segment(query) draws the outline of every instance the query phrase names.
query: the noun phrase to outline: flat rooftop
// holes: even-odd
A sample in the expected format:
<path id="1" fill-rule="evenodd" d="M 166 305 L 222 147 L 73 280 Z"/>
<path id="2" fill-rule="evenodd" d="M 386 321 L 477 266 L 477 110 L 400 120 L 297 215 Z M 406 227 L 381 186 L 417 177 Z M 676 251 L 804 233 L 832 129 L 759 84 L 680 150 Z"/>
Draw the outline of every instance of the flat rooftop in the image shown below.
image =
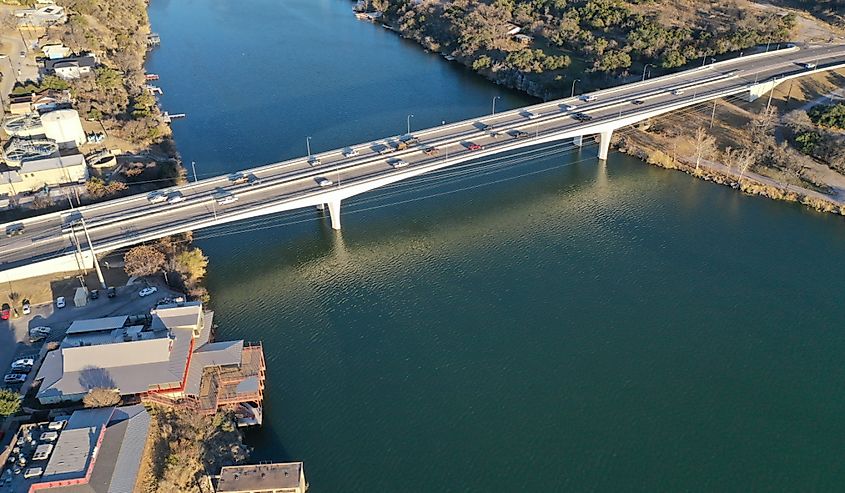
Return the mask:
<path id="1" fill-rule="evenodd" d="M 290 463 L 281 463 L 235 466 L 226 466 L 222 468 L 216 491 L 220 493 L 234 493 L 238 492 L 272 490 L 276 489 L 304 487 L 300 482 L 302 475 L 303 462 L 292 462 Z"/>

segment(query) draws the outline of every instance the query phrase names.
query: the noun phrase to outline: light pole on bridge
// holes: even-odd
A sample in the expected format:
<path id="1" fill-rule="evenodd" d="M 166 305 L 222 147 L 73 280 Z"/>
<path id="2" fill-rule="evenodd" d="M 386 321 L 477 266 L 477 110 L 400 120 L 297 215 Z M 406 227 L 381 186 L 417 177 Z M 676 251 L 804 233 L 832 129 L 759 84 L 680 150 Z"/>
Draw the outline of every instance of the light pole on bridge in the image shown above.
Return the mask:
<path id="1" fill-rule="evenodd" d="M 644 66 L 643 70 L 642 81 L 645 81 L 646 77 L 646 71 L 649 67 L 653 67 L 655 65 L 648 63 Z"/>
<path id="2" fill-rule="evenodd" d="M 571 88 L 571 96 L 569 97 L 574 97 L 575 85 L 576 83 L 580 81 L 580 79 L 574 79 Z"/>
<path id="3" fill-rule="evenodd" d="M 499 96 L 494 96 L 492 99 L 492 115 L 495 115 L 495 112 L 496 102 L 498 100 L 502 98 Z"/>
<path id="4" fill-rule="evenodd" d="M 194 177 L 194 180 L 195 184 L 198 180 L 197 179 L 197 175 L 195 167 L 195 161 L 191 161 L 191 164 Z"/>
<path id="5" fill-rule="evenodd" d="M 312 137 L 308 136 L 306 138 L 307 153 L 309 164 L 311 160 L 311 154 L 310 141 Z"/>
<path id="6" fill-rule="evenodd" d="M 409 135 L 411 134 L 410 125 L 410 121 L 414 116 L 413 114 L 409 114 L 407 117 L 407 135 Z"/>

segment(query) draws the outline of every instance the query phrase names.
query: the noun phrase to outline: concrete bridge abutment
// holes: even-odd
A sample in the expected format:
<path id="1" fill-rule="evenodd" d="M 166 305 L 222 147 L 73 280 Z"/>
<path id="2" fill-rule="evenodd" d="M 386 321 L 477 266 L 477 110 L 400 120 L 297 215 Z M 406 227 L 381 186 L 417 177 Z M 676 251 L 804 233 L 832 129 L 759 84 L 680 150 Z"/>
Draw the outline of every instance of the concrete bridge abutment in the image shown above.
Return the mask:
<path id="1" fill-rule="evenodd" d="M 341 230 L 341 218 L 340 214 L 341 206 L 341 200 L 339 199 L 337 200 L 331 201 L 326 204 L 328 206 L 332 229 L 337 230 Z"/>
<path id="2" fill-rule="evenodd" d="M 599 149 L 598 158 L 601 160 L 607 160 L 610 145 L 612 137 L 613 131 L 612 129 L 601 132 L 599 135 Z"/>

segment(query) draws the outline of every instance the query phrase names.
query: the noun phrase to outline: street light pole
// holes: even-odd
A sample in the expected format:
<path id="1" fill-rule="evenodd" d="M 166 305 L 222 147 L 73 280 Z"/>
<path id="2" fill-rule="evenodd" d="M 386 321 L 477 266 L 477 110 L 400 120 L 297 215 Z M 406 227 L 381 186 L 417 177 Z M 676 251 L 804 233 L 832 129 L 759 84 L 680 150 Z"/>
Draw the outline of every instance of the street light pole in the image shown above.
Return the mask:
<path id="1" fill-rule="evenodd" d="M 407 135 L 409 135 L 411 134 L 410 125 L 410 119 L 415 116 L 413 114 L 409 114 L 407 117 Z"/>
<path id="2" fill-rule="evenodd" d="M 309 135 L 306 139 L 307 150 L 308 160 L 310 161 L 311 156 L 311 152 L 310 143 L 311 138 Z"/>
<path id="3" fill-rule="evenodd" d="M 94 266 L 102 289 L 105 290 L 107 286 L 104 279 L 93 245 L 85 223 L 84 216 L 80 215 L 80 221 L 82 225 L 84 233 L 90 249 L 93 259 Z"/>
<path id="4" fill-rule="evenodd" d="M 195 184 L 198 180 L 197 179 L 197 175 L 195 167 L 195 162 L 191 160 L 191 164 L 194 177 L 194 180 Z"/>
<path id="5" fill-rule="evenodd" d="M 496 101 L 497 100 L 502 98 L 499 96 L 494 96 L 492 99 L 492 115 L 495 115 L 495 111 Z"/>
<path id="6" fill-rule="evenodd" d="M 649 63 L 644 66 L 643 71 L 642 81 L 645 81 L 646 75 L 646 69 L 647 71 L 648 67 L 653 66 L 653 65 Z"/>
<path id="7" fill-rule="evenodd" d="M 579 79 L 574 79 L 571 88 L 571 96 L 569 97 L 574 97 L 575 84 L 581 80 Z"/>

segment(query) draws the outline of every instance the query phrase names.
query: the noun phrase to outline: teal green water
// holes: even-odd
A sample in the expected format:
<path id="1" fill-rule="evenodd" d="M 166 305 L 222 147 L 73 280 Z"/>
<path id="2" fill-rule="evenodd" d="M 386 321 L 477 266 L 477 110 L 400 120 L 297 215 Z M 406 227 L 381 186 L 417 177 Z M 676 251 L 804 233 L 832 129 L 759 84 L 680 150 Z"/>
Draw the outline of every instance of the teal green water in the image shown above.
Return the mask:
<path id="1" fill-rule="evenodd" d="M 600 165 L 594 147 L 525 159 L 516 156 L 418 180 L 356 198 L 344 204 L 344 231 L 336 234 L 316 211 L 302 211 L 197 234 L 211 261 L 208 279 L 220 337 L 263 341 L 268 362 L 266 424 L 248 435 L 256 460 L 304 460 L 312 492 L 403 491 L 837 491 L 845 480 L 842 439 L 845 434 L 842 292 L 845 267 L 841 261 L 845 235 L 842 219 L 754 197 L 616 155 Z M 348 1 L 306 0 L 225 2 L 153 0 L 149 14 L 164 43 L 151 57 L 150 69 L 161 74 L 165 109 L 189 113 L 173 127 L 185 161 L 196 160 L 199 174 L 214 174 L 303 154 L 307 134 L 319 150 L 403 131 L 408 113 L 419 127 L 485 114 L 494 95 L 502 95 L 501 109 L 531 101 L 500 89 L 382 29 L 353 19 Z"/>

